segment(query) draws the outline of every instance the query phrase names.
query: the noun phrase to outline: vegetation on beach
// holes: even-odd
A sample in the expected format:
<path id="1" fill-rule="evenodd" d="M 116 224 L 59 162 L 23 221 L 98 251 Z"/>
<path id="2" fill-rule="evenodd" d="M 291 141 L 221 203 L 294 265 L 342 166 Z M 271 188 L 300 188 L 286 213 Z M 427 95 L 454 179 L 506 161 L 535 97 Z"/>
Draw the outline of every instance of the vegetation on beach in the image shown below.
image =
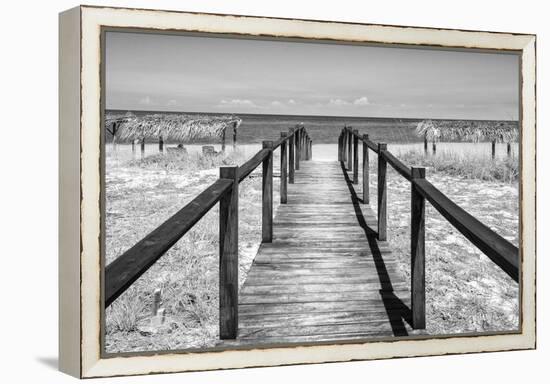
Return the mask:
<path id="1" fill-rule="evenodd" d="M 428 334 L 444 334 L 516 330 L 519 324 L 519 286 L 486 256 L 474 246 L 428 203 L 426 203 L 426 308 L 427 328 Z M 456 177 L 443 172 L 428 170 L 427 177 L 434 185 L 465 210 L 515 245 L 519 244 L 518 217 L 518 192 L 517 185 L 499 182 Z M 388 239 L 405 281 L 410 282 L 411 277 L 410 270 L 410 184 L 390 167 L 388 173 Z M 376 160 L 370 167 L 371 201 L 376 202 Z M 376 203 L 371 205 L 376 212 Z"/>
<path id="2" fill-rule="evenodd" d="M 518 138 L 518 123 L 514 121 L 479 121 L 457 120 L 441 120 L 437 121 L 431 120 L 424 120 L 417 124 L 416 131 L 419 137 L 424 137 L 430 141 L 457 141 L 476 142 L 486 141 L 502 143 L 507 143 L 516 142 Z"/>
<path id="3" fill-rule="evenodd" d="M 213 347 L 218 343 L 218 210 L 214 207 L 156 263 L 107 309 L 105 314 L 106 326 L 105 342 L 106 352 L 119 352 Z M 176 151 L 109 165 L 107 174 L 106 241 L 106 263 L 112 261 L 178 210 L 214 181 L 218 176 L 218 165 L 240 165 L 245 159 L 240 151 L 222 153 L 214 155 L 192 154 Z M 240 183 L 239 236 L 239 277 L 242 284 L 261 240 L 261 178 L 251 177 Z M 162 306 L 165 310 L 165 321 L 161 326 L 151 327 L 153 299 L 155 289 L 162 289 Z M 139 182 L 134 182 L 139 175 Z"/>
<path id="4" fill-rule="evenodd" d="M 442 173 L 455 177 L 488 181 L 498 181 L 508 183 L 517 182 L 519 177 L 519 168 L 518 159 L 513 157 L 502 159 L 492 159 L 486 156 L 471 154 L 465 157 L 459 153 L 448 151 L 440 151 L 434 155 L 427 156 L 416 151 L 411 150 L 400 153 L 398 157 L 406 164 L 428 167 L 431 172 Z"/>

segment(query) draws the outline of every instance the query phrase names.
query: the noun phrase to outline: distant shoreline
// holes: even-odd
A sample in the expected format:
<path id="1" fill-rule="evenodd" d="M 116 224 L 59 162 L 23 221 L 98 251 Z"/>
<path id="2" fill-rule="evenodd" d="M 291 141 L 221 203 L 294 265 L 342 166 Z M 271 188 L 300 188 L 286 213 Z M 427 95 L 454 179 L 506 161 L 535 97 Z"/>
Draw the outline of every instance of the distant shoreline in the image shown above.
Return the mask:
<path id="1" fill-rule="evenodd" d="M 284 118 L 301 119 L 333 119 L 359 121 L 371 120 L 374 121 L 389 121 L 393 120 L 411 122 L 419 122 L 423 120 L 446 121 L 460 121 L 483 122 L 514 122 L 519 123 L 519 120 L 507 119 L 468 119 L 446 118 L 414 117 L 391 117 L 369 116 L 349 116 L 327 115 L 298 115 L 276 114 L 243 113 L 235 112 L 210 112 L 188 111 L 167 111 L 145 110 L 111 109 L 106 109 L 105 113 L 124 113 L 131 112 L 138 115 L 143 114 L 178 114 L 201 115 L 215 115 L 219 116 L 224 115 L 236 115 L 240 117 L 263 118 L 261 117 L 275 118 L 279 117 Z"/>

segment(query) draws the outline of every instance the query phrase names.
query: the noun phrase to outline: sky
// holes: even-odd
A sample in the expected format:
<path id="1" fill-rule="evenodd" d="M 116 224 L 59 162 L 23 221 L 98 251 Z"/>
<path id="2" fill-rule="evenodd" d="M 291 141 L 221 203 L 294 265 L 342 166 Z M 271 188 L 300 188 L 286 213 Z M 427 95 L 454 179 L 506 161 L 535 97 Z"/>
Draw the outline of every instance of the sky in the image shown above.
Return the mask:
<path id="1" fill-rule="evenodd" d="M 106 109 L 166 111 L 314 115 L 378 117 L 473 119 L 517 120 L 519 107 L 519 56 L 506 54 L 351 45 L 203 37 L 174 35 L 108 32 L 106 39 Z"/>

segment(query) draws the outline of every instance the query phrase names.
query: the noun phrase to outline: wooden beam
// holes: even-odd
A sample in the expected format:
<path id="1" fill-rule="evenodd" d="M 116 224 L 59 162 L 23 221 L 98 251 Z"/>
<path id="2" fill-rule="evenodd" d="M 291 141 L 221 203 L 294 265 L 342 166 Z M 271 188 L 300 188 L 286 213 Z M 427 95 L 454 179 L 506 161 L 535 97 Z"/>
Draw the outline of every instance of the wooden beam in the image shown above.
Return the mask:
<path id="1" fill-rule="evenodd" d="M 280 150 L 280 204 L 287 204 L 287 141 L 285 140 L 281 143 Z M 286 138 L 287 134 L 286 132 L 280 132 L 281 138 Z"/>
<path id="2" fill-rule="evenodd" d="M 426 327 L 425 294 L 425 198 L 415 185 L 415 183 L 411 183 L 411 301 L 412 325 L 414 329 L 423 329 Z M 425 168 L 421 168 L 411 167 L 412 180 L 425 179 Z"/>
<path id="3" fill-rule="evenodd" d="M 353 159 L 352 155 L 353 135 L 350 127 L 348 130 L 347 137 L 348 135 L 348 149 L 347 160 L 348 164 L 347 165 L 347 169 L 350 170 L 352 169 L 352 163 Z"/>
<path id="4" fill-rule="evenodd" d="M 358 130 L 354 130 L 353 133 L 353 184 L 358 184 Z"/>
<path id="5" fill-rule="evenodd" d="M 362 189 L 363 193 L 363 204 L 369 204 L 369 158 L 368 143 L 367 145 L 368 139 L 368 134 L 364 134 L 363 137 L 362 149 L 363 151 L 363 172 L 362 177 L 363 185 Z"/>
<path id="6" fill-rule="evenodd" d="M 300 151 L 301 153 L 300 140 L 301 128 L 297 127 L 295 133 L 295 169 L 298 170 L 300 169 Z"/>
<path id="7" fill-rule="evenodd" d="M 264 149 L 268 149 L 270 152 L 263 161 L 262 180 L 262 242 L 271 244 L 273 236 L 273 158 L 273 141 L 264 141 L 262 145 Z"/>
<path id="8" fill-rule="evenodd" d="M 288 181 L 290 184 L 294 184 L 295 170 L 295 137 L 291 135 L 288 141 L 289 146 L 288 151 L 289 158 L 288 169 Z M 293 134 L 294 130 L 293 128 L 289 128 L 289 135 Z"/>
<path id="9" fill-rule="evenodd" d="M 387 166 L 386 160 L 382 154 L 383 151 L 387 150 L 387 144 L 383 143 L 378 143 L 378 181 L 377 185 L 378 189 L 378 240 L 383 241 L 387 240 L 387 182 L 386 178 Z"/>
<path id="10" fill-rule="evenodd" d="M 239 266 L 238 259 L 238 190 L 239 184 L 238 171 L 238 167 L 220 167 L 220 179 L 232 180 L 232 187 L 224 194 L 220 200 L 219 227 L 219 252 L 220 256 L 219 263 L 219 330 L 221 339 L 234 339 L 237 337 L 238 325 L 238 288 L 239 284 L 238 273 Z"/>

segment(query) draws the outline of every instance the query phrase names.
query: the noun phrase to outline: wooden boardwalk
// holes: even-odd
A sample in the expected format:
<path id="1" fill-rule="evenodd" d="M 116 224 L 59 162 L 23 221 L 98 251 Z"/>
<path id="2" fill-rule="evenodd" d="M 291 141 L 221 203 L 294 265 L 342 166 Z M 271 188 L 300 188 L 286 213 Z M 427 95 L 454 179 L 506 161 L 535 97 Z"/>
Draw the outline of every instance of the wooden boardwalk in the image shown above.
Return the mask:
<path id="1" fill-rule="evenodd" d="M 239 294 L 239 323 L 237 344 L 262 344 L 292 342 L 311 342 L 408 335 L 414 333 L 409 325 L 410 313 L 410 290 L 398 272 L 396 262 L 386 242 L 376 241 L 376 218 L 374 212 L 359 200 L 349 179 L 339 162 L 306 161 L 301 163 L 294 184 L 288 184 L 288 203 L 280 205 L 274 218 L 272 243 L 262 243 Z"/>

